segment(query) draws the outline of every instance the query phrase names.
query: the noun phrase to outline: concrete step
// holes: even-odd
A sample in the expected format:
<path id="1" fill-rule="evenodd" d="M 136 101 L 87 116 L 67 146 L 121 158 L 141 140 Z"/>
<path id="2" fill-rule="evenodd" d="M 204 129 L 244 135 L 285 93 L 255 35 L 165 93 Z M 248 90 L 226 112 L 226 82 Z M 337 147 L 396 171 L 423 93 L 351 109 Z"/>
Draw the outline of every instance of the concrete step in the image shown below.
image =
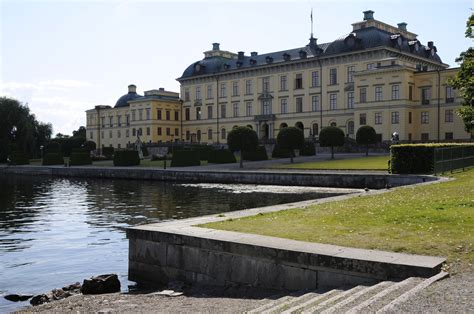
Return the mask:
<path id="1" fill-rule="evenodd" d="M 283 314 L 300 313 L 305 309 L 311 306 L 313 306 L 322 302 L 324 302 L 329 299 L 339 295 L 341 291 L 341 290 L 334 289 L 322 294 L 309 298 L 302 302 L 293 302 L 290 307 L 289 307 L 281 313 Z"/>
<path id="2" fill-rule="evenodd" d="M 267 311 L 267 310 L 278 306 L 286 302 L 290 301 L 307 293 L 309 292 L 305 289 L 304 291 L 300 291 L 292 293 L 288 295 L 276 295 L 273 297 L 263 300 L 265 301 L 263 305 L 262 305 L 257 308 L 247 312 L 246 313 L 250 314 L 261 313 Z"/>
<path id="3" fill-rule="evenodd" d="M 283 313 L 287 314 L 287 311 L 292 308 L 295 308 L 302 304 L 305 304 L 310 301 L 313 302 L 317 302 L 320 300 L 324 300 L 339 292 L 339 290 L 333 290 L 326 292 L 312 291 L 292 300 L 290 300 L 263 312 L 263 313 L 267 314 L 274 313 Z"/>
<path id="4" fill-rule="evenodd" d="M 313 313 L 319 313 L 331 306 L 346 299 L 348 297 L 366 289 L 366 287 L 364 286 L 357 286 L 350 289 L 341 292 L 326 300 L 322 302 L 318 302 L 317 304 L 311 304 L 310 308 L 306 308 L 301 312 L 306 314 Z"/>

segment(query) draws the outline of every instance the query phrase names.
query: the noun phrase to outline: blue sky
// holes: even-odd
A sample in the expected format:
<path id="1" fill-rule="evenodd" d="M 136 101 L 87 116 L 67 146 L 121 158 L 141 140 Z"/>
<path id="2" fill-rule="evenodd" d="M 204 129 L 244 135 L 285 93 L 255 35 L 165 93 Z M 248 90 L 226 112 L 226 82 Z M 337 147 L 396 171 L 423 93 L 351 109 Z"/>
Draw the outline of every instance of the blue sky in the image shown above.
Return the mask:
<path id="1" fill-rule="evenodd" d="M 96 105 L 114 105 L 117 99 L 127 92 L 127 84 L 136 84 L 140 95 L 145 90 L 161 87 L 179 92 L 178 78 L 187 66 L 203 57 L 202 52 L 211 49 L 212 42 L 220 42 L 222 50 L 266 53 L 307 45 L 310 32 L 310 12 L 313 7 L 314 31 L 319 43 L 328 42 L 350 32 L 352 23 L 362 20 L 362 11 L 370 9 L 375 11 L 374 18 L 392 25 L 402 22 L 408 23 L 407 29 L 417 34 L 420 42 L 434 41 L 442 60 L 451 66 L 457 66 L 453 60 L 473 43 L 464 37 L 466 19 L 474 6 L 474 1 L 455 0 L 409 1 L 316 0 L 294 1 L 141 1 L 46 1 L 0 0 L 0 96 L 11 96 L 27 104 L 40 121 L 53 123 L 54 133 L 70 134 L 81 125 L 85 125 L 85 111 Z"/>

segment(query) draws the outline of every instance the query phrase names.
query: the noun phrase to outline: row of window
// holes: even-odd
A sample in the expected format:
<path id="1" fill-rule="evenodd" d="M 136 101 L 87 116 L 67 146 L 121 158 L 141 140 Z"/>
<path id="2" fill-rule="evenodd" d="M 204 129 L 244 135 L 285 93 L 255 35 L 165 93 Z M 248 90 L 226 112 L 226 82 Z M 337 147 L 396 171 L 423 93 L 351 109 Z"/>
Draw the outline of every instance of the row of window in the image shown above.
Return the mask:
<path id="1" fill-rule="evenodd" d="M 445 112 L 445 122 L 449 123 L 453 121 L 454 117 L 454 113 L 453 109 L 446 109 Z M 374 112 L 374 125 L 381 125 L 383 121 L 382 118 L 382 112 Z M 399 124 L 400 120 L 400 116 L 399 112 L 391 112 L 391 124 Z M 421 124 L 429 124 L 429 112 L 423 111 L 421 114 Z M 367 113 L 360 113 L 359 118 L 359 125 L 367 125 Z M 412 122 L 412 112 L 409 112 L 408 121 L 410 125 Z"/>
<path id="2" fill-rule="evenodd" d="M 116 115 L 116 125 L 121 128 L 122 125 L 122 115 Z M 114 127 L 114 116 L 108 116 L 108 127 Z M 170 121 L 171 119 L 171 110 L 165 110 L 165 120 Z M 162 109 L 157 109 L 157 120 L 163 120 Z M 131 110 L 132 121 L 137 121 L 137 110 Z M 143 120 L 143 109 L 138 109 L 138 121 Z M 145 120 L 151 120 L 150 110 L 148 107 L 145 111 L 146 115 Z M 130 126 L 130 115 L 126 114 L 125 117 L 125 122 L 126 126 Z M 180 119 L 178 110 L 174 110 L 174 120 L 177 121 Z M 101 119 L 101 124 L 104 129 L 106 126 L 106 117 L 102 116 Z"/>
<path id="3" fill-rule="evenodd" d="M 142 136 L 143 134 L 143 129 L 141 128 L 133 128 L 132 131 L 132 136 L 134 137 L 138 135 L 138 136 Z M 157 129 L 157 133 L 155 133 L 159 136 L 163 135 L 162 128 L 163 127 L 158 127 Z M 172 135 L 171 130 L 171 128 L 165 128 L 166 136 L 170 136 Z M 149 127 L 145 128 L 146 134 L 147 136 L 151 136 L 151 129 L 152 128 Z M 122 134 L 121 130 L 117 130 L 116 133 L 116 137 L 121 139 L 122 135 Z M 174 131 L 174 136 L 179 136 L 179 128 L 175 128 Z M 130 137 L 130 130 L 126 128 L 125 133 L 125 137 Z M 109 138 L 113 138 L 113 131 L 109 129 Z M 101 131 L 101 138 L 104 139 L 105 133 L 104 131 Z M 93 139 L 93 132 L 90 132 L 90 139 Z"/>

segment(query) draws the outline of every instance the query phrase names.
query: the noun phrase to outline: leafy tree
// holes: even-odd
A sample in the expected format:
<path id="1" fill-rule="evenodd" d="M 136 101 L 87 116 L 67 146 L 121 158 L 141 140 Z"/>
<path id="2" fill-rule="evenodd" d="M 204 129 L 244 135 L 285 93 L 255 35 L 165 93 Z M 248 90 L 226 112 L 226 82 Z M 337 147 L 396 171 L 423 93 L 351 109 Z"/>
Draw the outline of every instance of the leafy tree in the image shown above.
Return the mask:
<path id="1" fill-rule="evenodd" d="M 75 137 L 79 137 L 86 138 L 86 128 L 83 126 L 81 126 L 78 128 L 79 129 L 72 132 L 74 138 Z"/>
<path id="2" fill-rule="evenodd" d="M 361 127 L 357 130 L 356 136 L 356 140 L 357 144 L 362 145 L 366 145 L 366 156 L 368 156 L 369 146 L 371 144 L 375 144 L 376 142 L 376 133 L 375 129 L 371 126 L 366 125 Z"/>
<path id="3" fill-rule="evenodd" d="M 331 147 L 331 159 L 334 159 L 334 147 L 337 146 L 342 146 L 344 143 L 344 132 L 339 128 L 335 126 L 330 126 L 322 129 L 320 133 L 319 138 L 320 146 L 323 147 Z"/>
<path id="4" fill-rule="evenodd" d="M 94 150 L 96 150 L 96 143 L 92 141 L 85 141 L 83 145 L 84 149 L 90 152 Z"/>
<path id="5" fill-rule="evenodd" d="M 277 136 L 277 143 L 281 148 L 290 152 L 290 160 L 293 164 L 294 150 L 297 149 L 301 149 L 304 144 L 304 136 L 303 132 L 300 128 L 294 127 L 286 127 L 281 129 Z"/>
<path id="6" fill-rule="evenodd" d="M 460 68 L 455 77 L 448 82 L 454 88 L 459 91 L 464 100 L 461 108 L 457 110 L 457 114 L 462 118 L 465 125 L 465 129 L 468 133 L 473 128 L 472 121 L 474 121 L 474 48 L 470 47 L 467 51 L 462 52 L 456 60 L 456 62 L 460 63 Z M 467 38 L 474 38 L 472 30 L 474 26 L 474 14 L 473 12 L 467 21 L 465 36 Z"/>
<path id="7" fill-rule="evenodd" d="M 227 140 L 228 145 L 230 150 L 235 151 L 240 151 L 241 153 L 240 164 L 240 168 L 243 168 L 243 151 L 256 151 L 258 144 L 258 137 L 255 131 L 247 127 L 236 127 L 231 130 L 228 135 Z"/>

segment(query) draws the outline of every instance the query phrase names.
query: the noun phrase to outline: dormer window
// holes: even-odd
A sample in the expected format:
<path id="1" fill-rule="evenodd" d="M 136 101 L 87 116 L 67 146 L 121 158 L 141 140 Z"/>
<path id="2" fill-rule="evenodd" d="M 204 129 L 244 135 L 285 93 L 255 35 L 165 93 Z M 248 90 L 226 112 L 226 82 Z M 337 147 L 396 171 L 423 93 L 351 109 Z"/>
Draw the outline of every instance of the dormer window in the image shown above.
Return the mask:
<path id="1" fill-rule="evenodd" d="M 273 61 L 273 57 L 267 56 L 266 59 L 266 63 L 272 63 Z"/>
<path id="2" fill-rule="evenodd" d="M 353 47 L 355 46 L 356 42 L 356 34 L 354 33 L 352 33 L 350 34 L 346 37 L 344 41 L 347 46 L 352 48 Z"/>
<path id="3" fill-rule="evenodd" d="M 303 59 L 307 57 L 307 52 L 303 50 L 300 50 L 299 53 L 300 58 Z"/>
<path id="4" fill-rule="evenodd" d="M 258 62 L 254 59 L 250 59 L 250 64 L 252 65 L 254 65 Z"/>
<path id="5" fill-rule="evenodd" d="M 420 48 L 420 45 L 418 40 L 413 40 L 415 41 L 409 41 L 408 44 L 410 48 L 410 50 L 413 52 L 414 51 L 418 52 Z"/>
<path id="6" fill-rule="evenodd" d="M 243 64 L 243 62 L 241 61 L 237 61 L 236 64 L 239 69 Z"/>
<path id="7" fill-rule="evenodd" d="M 227 70 L 230 68 L 230 64 L 226 63 L 224 65 L 224 69 Z"/>
<path id="8" fill-rule="evenodd" d="M 390 38 L 393 46 L 396 46 L 401 47 L 403 42 L 403 36 L 402 38 L 401 34 L 393 34 L 395 35 L 391 35 Z"/>
<path id="9" fill-rule="evenodd" d="M 286 62 L 287 61 L 291 60 L 291 58 L 290 54 L 286 53 L 283 54 L 283 58 Z"/>

